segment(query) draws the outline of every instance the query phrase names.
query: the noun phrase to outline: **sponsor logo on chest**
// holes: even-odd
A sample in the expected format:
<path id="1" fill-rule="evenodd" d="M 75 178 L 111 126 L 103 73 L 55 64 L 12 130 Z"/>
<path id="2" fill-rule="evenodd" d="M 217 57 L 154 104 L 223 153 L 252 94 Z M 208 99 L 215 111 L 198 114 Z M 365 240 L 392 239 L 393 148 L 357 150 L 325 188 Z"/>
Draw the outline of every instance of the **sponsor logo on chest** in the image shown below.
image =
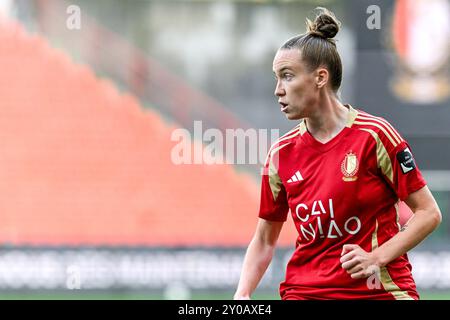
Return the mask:
<path id="1" fill-rule="evenodd" d="M 295 215 L 298 219 L 300 223 L 298 228 L 301 239 L 305 241 L 312 241 L 319 237 L 321 238 L 334 239 L 343 237 L 347 235 L 356 235 L 361 229 L 362 224 L 360 219 L 356 216 L 352 216 L 343 221 L 339 224 L 335 218 L 335 213 L 333 205 L 333 201 L 331 198 L 326 201 L 318 200 L 314 200 L 311 207 L 304 203 L 299 203 L 295 209 Z M 326 206 L 328 203 L 328 209 Z"/>

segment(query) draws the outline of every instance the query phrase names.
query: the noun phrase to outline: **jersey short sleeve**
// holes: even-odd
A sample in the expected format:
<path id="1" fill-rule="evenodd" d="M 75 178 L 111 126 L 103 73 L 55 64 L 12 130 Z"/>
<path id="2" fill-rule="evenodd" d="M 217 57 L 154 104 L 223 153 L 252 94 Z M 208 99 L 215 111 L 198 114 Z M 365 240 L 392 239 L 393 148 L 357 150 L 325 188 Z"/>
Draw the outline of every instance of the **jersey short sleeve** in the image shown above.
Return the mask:
<path id="1" fill-rule="evenodd" d="M 387 180 L 399 198 L 399 199 L 403 201 L 412 193 L 420 189 L 426 185 L 426 181 L 423 177 L 421 172 L 418 167 L 414 158 L 411 148 L 407 142 L 404 139 L 399 145 L 392 149 L 391 153 L 389 154 L 392 165 L 392 182 L 389 178 Z"/>
<path id="2" fill-rule="evenodd" d="M 269 152 L 268 159 L 267 159 L 263 170 L 261 182 L 261 194 L 259 216 L 260 218 L 271 221 L 286 221 L 289 210 L 285 188 L 278 174 L 278 167 L 277 160 L 278 158 L 275 152 Z"/>
<path id="3" fill-rule="evenodd" d="M 361 111 L 359 111 L 357 118 L 354 122 L 360 130 L 370 133 L 375 144 L 374 153 L 377 159 L 377 165 L 380 170 L 383 177 L 400 200 L 404 201 L 412 193 L 427 185 L 414 159 L 412 150 L 408 143 L 388 121 L 381 117 L 377 117 Z"/>

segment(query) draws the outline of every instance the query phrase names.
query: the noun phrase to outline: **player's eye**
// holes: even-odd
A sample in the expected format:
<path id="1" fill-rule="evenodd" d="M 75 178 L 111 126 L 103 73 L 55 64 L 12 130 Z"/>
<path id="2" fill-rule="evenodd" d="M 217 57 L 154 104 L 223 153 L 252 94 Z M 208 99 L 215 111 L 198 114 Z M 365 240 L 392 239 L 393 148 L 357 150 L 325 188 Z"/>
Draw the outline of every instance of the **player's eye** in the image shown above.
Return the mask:
<path id="1" fill-rule="evenodd" d="M 288 81 L 292 80 L 293 76 L 292 74 L 288 73 L 284 73 L 282 76 L 282 78 Z"/>

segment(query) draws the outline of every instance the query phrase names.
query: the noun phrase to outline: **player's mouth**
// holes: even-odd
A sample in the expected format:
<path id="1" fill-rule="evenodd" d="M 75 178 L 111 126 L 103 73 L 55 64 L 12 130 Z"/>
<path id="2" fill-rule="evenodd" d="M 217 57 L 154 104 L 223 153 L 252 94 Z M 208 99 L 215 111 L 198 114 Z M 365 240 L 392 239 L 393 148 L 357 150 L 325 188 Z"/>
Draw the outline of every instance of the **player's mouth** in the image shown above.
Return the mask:
<path id="1" fill-rule="evenodd" d="M 279 103 L 281 107 L 280 110 L 281 108 L 281 112 L 285 112 L 286 113 L 288 108 L 288 104 L 283 102 L 279 102 Z"/>

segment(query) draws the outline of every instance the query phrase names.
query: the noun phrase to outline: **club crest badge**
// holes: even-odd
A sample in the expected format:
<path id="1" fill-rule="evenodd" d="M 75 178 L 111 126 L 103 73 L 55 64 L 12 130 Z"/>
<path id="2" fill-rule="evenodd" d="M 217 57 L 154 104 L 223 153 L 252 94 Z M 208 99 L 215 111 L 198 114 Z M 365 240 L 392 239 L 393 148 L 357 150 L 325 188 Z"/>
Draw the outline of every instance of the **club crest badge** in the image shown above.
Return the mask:
<path id="1" fill-rule="evenodd" d="M 341 164 L 341 169 L 343 176 L 343 180 L 347 182 L 352 181 L 356 181 L 358 177 L 356 175 L 358 171 L 359 166 L 358 159 L 356 155 L 356 154 L 351 151 L 347 153 L 344 159 Z"/>

